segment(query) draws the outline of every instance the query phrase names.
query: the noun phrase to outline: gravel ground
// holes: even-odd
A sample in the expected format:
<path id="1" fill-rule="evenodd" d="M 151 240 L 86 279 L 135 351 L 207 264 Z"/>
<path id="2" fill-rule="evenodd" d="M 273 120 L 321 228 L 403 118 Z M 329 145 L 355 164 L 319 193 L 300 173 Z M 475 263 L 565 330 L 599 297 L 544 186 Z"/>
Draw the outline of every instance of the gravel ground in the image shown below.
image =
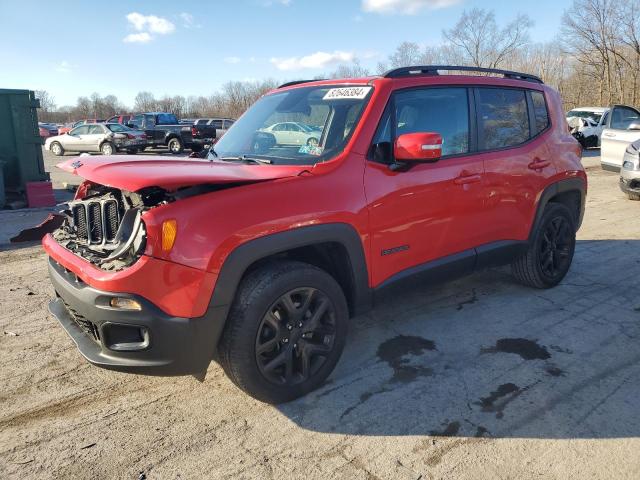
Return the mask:
<path id="1" fill-rule="evenodd" d="M 153 378 L 108 372 L 87 364 L 45 307 L 53 293 L 46 276 L 45 257 L 38 246 L 0 251 L 0 455 L 0 478 L 243 478 L 402 479 L 461 478 L 639 478 L 640 339 L 640 203 L 627 200 L 617 188 L 617 175 L 599 170 L 597 158 L 587 158 L 590 182 L 587 210 L 571 272 L 559 287 L 543 292 L 513 284 L 507 269 L 494 269 L 438 287 L 418 287 L 390 297 L 372 313 L 354 319 L 343 358 L 325 386 L 302 399 L 276 408 L 256 402 L 234 387 L 215 363 L 211 365 L 203 382 L 191 377 Z"/>

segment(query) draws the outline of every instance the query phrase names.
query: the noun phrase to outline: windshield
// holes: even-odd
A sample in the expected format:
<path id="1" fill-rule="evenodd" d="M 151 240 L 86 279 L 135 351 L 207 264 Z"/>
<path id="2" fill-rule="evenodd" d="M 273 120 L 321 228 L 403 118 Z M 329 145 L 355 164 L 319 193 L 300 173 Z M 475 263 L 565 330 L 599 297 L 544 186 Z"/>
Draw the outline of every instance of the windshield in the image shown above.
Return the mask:
<path id="1" fill-rule="evenodd" d="M 602 115 L 601 113 L 596 113 L 596 112 L 580 110 L 581 111 L 573 110 L 569 112 L 568 112 L 566 116 L 570 117 L 589 118 L 593 120 L 597 123 L 599 122 Z"/>
<path id="2" fill-rule="evenodd" d="M 367 86 L 350 87 L 330 86 L 304 87 L 268 95 L 257 101 L 228 131 L 215 145 L 210 151 L 207 158 L 215 160 L 243 161 L 260 160 L 264 163 L 298 165 L 310 165 L 327 160 L 341 151 L 349 139 L 370 96 L 373 87 Z"/>
<path id="3" fill-rule="evenodd" d="M 115 123 L 117 124 L 106 124 L 105 126 L 110 130 L 115 133 L 126 132 L 132 131 L 132 129 L 123 125 L 119 124 Z"/>

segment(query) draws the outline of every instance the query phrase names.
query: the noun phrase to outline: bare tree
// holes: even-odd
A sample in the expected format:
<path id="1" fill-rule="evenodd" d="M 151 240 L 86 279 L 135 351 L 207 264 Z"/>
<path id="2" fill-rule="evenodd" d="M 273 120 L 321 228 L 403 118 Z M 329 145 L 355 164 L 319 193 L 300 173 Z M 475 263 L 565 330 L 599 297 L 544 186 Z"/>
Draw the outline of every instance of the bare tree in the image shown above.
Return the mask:
<path id="1" fill-rule="evenodd" d="M 469 11 L 464 11 L 460 19 L 452 29 L 443 31 L 443 36 L 450 45 L 457 50 L 459 55 L 465 63 L 478 67 L 497 68 L 504 64 L 510 56 L 514 54 L 529 42 L 528 32 L 533 23 L 527 15 L 519 15 L 511 22 L 501 29 L 496 24 L 494 11 L 475 8 Z"/>
<path id="2" fill-rule="evenodd" d="M 155 111 L 157 108 L 157 102 L 153 94 L 146 91 L 142 91 L 137 94 L 134 100 L 134 110 L 138 112 L 144 112 Z"/>
<path id="3" fill-rule="evenodd" d="M 53 112 L 56 108 L 55 98 L 45 90 L 35 90 L 35 96 L 40 102 L 40 109 L 44 112 Z"/>
<path id="4" fill-rule="evenodd" d="M 370 75 L 369 70 L 361 65 L 360 61 L 355 58 L 351 64 L 346 64 L 340 65 L 330 74 L 330 78 L 351 78 L 366 77 Z"/>

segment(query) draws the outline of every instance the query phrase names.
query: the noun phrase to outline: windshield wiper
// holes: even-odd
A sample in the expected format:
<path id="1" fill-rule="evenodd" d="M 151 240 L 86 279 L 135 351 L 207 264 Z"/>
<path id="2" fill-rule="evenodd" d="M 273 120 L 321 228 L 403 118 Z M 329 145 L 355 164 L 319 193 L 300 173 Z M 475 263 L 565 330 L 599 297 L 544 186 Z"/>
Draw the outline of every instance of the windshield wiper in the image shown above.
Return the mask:
<path id="1" fill-rule="evenodd" d="M 274 163 L 271 160 L 252 157 L 248 157 L 247 155 L 243 155 L 238 157 L 223 157 L 218 159 L 223 161 L 251 163 L 260 164 L 270 164 Z"/>

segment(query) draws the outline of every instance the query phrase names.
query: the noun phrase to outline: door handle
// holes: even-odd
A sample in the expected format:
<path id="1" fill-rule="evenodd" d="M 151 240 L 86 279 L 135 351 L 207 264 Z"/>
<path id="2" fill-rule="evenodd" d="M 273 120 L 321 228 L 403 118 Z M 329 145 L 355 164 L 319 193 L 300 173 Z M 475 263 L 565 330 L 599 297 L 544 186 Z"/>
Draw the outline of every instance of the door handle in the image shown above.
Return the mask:
<path id="1" fill-rule="evenodd" d="M 528 168 L 534 170 L 541 170 L 551 165 L 551 162 L 546 160 L 542 160 L 538 158 L 537 157 L 534 161 L 529 164 L 528 163 Z"/>
<path id="2" fill-rule="evenodd" d="M 477 183 L 481 181 L 481 177 L 480 174 L 471 174 L 469 175 L 462 175 L 454 179 L 454 184 L 459 185 L 464 185 L 473 183 Z"/>

